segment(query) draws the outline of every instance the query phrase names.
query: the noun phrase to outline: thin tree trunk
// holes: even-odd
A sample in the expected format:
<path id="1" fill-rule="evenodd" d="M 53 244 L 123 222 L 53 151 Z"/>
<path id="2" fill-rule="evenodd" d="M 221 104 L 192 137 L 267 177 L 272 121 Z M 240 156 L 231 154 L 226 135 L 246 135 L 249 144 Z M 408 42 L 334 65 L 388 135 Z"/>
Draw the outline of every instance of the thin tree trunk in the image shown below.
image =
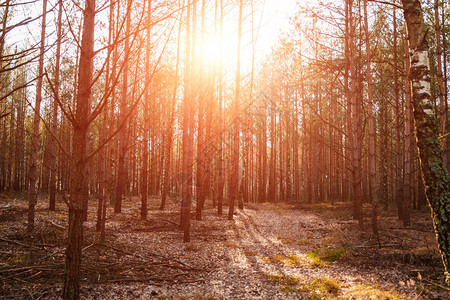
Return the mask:
<path id="1" fill-rule="evenodd" d="M 389 138 L 387 110 L 388 103 L 384 101 L 380 103 L 380 138 L 379 149 L 380 157 L 389 158 Z M 388 189 L 389 174 L 388 169 L 389 159 L 381 159 L 380 164 L 380 185 L 379 189 L 380 193 L 380 202 L 382 205 L 384 210 L 388 210 L 389 200 L 389 187 Z M 381 72 L 381 76 L 384 74 Z"/>
<path id="2" fill-rule="evenodd" d="M 350 60 L 349 68 L 351 76 L 350 81 L 351 83 L 350 94 L 352 110 L 352 154 L 352 168 L 353 190 L 353 213 L 354 219 L 358 220 L 359 225 L 362 226 L 363 224 L 362 196 L 361 175 L 361 141 L 362 137 L 360 133 L 360 127 L 362 126 L 361 103 L 359 103 L 359 98 L 357 92 L 357 72 L 354 58 Z M 352 21 L 350 22 L 349 41 L 349 55 L 353 58 L 355 54 L 354 52 L 355 48 L 354 35 L 355 29 Z M 353 0 L 349 0 L 349 14 L 351 20 L 352 18 L 352 5 Z"/>
<path id="3" fill-rule="evenodd" d="M 396 187 L 395 198 L 397 206 L 398 219 L 401 220 L 403 219 L 403 199 L 402 186 L 403 188 L 402 169 L 403 164 L 402 157 L 402 147 L 401 134 L 402 128 L 400 120 L 401 111 L 401 106 L 399 94 L 398 77 L 398 68 L 397 64 L 398 60 L 397 49 L 397 28 L 396 9 L 394 6 L 394 10 L 393 29 L 394 30 L 393 37 L 393 56 L 394 88 L 395 127 L 396 136 L 395 140 L 396 150 L 396 171 L 395 176 L 396 180 L 395 187 Z"/>
<path id="4" fill-rule="evenodd" d="M 150 92 L 148 89 L 150 78 L 150 56 L 151 34 L 151 10 L 152 0 L 148 0 L 147 23 L 147 45 L 146 49 L 145 80 L 146 88 L 143 106 L 144 114 L 144 123 L 143 146 L 143 153 L 142 158 L 143 162 L 142 171 L 141 199 L 141 219 L 146 221 L 147 217 L 147 213 L 148 187 L 148 171 L 149 149 L 148 150 L 149 142 L 148 138 L 149 132 L 149 125 L 150 121 L 149 112 Z"/>
<path id="5" fill-rule="evenodd" d="M 176 106 L 176 99 L 178 87 L 178 75 L 179 71 L 180 51 L 181 34 L 182 26 L 182 22 L 179 23 L 177 42 L 177 49 L 176 60 L 175 75 L 176 77 L 172 93 L 170 105 L 170 113 L 169 120 L 166 131 L 167 136 L 165 145 L 164 149 L 165 153 L 165 160 L 163 174 L 163 183 L 161 199 L 161 203 L 159 209 L 164 210 L 165 208 L 167 195 L 168 195 L 170 187 L 171 161 L 172 145 L 174 124 L 175 120 Z M 181 6 L 181 3 L 178 4 Z"/>
<path id="6" fill-rule="evenodd" d="M 0 120 L 1 122 L 2 120 L 2 132 L 1 147 L 2 151 L 0 151 L 0 160 L 1 158 L 0 165 L 0 170 L 1 174 L 0 183 L 0 191 L 6 190 L 6 169 L 7 159 L 6 152 L 7 142 L 7 138 L 6 117 L 1 119 Z M 2 104 L 2 107 L 7 105 Z"/>
<path id="7" fill-rule="evenodd" d="M 234 100 L 234 107 L 233 111 L 234 121 L 233 119 L 234 124 L 233 129 L 234 129 L 233 138 L 233 151 L 232 155 L 233 159 L 232 164 L 233 172 L 232 185 L 232 189 L 230 192 L 230 202 L 228 215 L 228 219 L 231 220 L 233 219 L 235 201 L 238 200 L 239 194 L 239 153 L 240 149 L 239 140 L 240 140 L 239 135 L 240 130 L 239 121 L 240 94 L 241 94 L 240 88 L 241 80 L 240 66 L 242 27 L 242 22 L 243 0 L 240 0 L 239 5 L 238 32 L 237 54 L 236 69 L 235 95 Z"/>
<path id="8" fill-rule="evenodd" d="M 34 110 L 33 132 L 32 139 L 32 149 L 29 176 L 30 184 L 29 188 L 28 215 L 27 232 L 33 232 L 34 230 L 35 206 L 37 202 L 37 177 L 38 179 L 37 170 L 37 164 L 39 148 L 39 139 L 40 117 L 40 110 L 42 98 L 43 73 L 44 63 L 46 22 L 47 0 L 43 0 L 43 10 L 41 28 L 41 36 L 39 60 L 38 73 L 38 78 L 36 90 L 36 98 Z"/>
<path id="9" fill-rule="evenodd" d="M 96 231 L 100 231 L 100 241 L 105 243 L 106 211 L 106 204 L 107 196 L 108 180 L 109 176 L 106 174 L 108 158 L 110 153 L 109 145 L 106 144 L 98 158 L 99 172 L 99 201 L 98 205 Z M 100 138 L 101 141 L 106 138 L 108 131 L 108 119 L 110 103 L 107 103 L 103 109 L 102 114 L 102 124 Z M 108 60 L 106 67 L 106 74 L 105 85 L 107 88 L 114 89 L 115 68 L 112 66 L 111 61 Z M 109 15 L 108 45 L 110 45 L 114 37 L 114 0 L 110 0 Z M 111 55 L 113 50 L 109 47 L 107 57 L 111 60 Z"/>
<path id="10" fill-rule="evenodd" d="M 24 141 L 25 133 L 25 111 L 26 93 L 24 89 L 20 93 L 19 103 L 17 109 L 16 133 L 15 136 L 15 170 L 13 187 L 15 191 L 22 191 L 23 187 L 23 183 L 24 165 L 25 164 L 24 157 L 25 139 Z M 18 85 L 21 86 L 26 83 L 25 76 L 21 76 L 19 79 Z"/>
<path id="11" fill-rule="evenodd" d="M 127 1 L 126 15 L 125 46 L 124 54 L 123 81 L 120 108 L 121 121 L 125 123 L 121 129 L 119 135 L 119 153 L 118 172 L 116 186 L 115 204 L 114 211 L 116 213 L 121 213 L 122 200 L 126 183 L 127 154 L 128 146 L 128 130 L 125 118 L 127 118 L 128 110 L 128 77 L 129 73 L 128 68 L 129 63 L 128 62 L 130 49 L 129 40 L 129 35 L 131 28 L 131 6 L 132 0 Z"/>
<path id="12" fill-rule="evenodd" d="M 193 27 L 191 33 L 191 10 L 193 10 L 192 14 L 195 15 L 196 11 L 196 3 L 195 1 L 192 8 L 188 3 L 187 8 L 186 31 L 186 46 L 185 69 L 185 84 L 184 107 L 182 137 L 183 141 L 182 150 L 182 192 L 181 215 L 181 227 L 183 231 L 183 242 L 190 242 L 190 213 L 192 201 L 192 170 L 193 156 L 194 104 L 194 100 L 192 88 L 192 71 L 194 62 L 192 58 L 194 51 L 194 43 L 192 42 L 195 38 L 195 20 L 193 20 Z"/>
<path id="13" fill-rule="evenodd" d="M 225 180 L 224 176 L 223 147 L 223 121 L 223 70 L 223 66 L 221 63 L 218 73 L 218 124 L 218 151 L 217 159 L 218 167 L 218 179 L 217 204 L 218 214 L 221 215 L 223 208 L 223 199 Z M 220 55 L 221 61 L 223 58 L 223 18 L 224 14 L 223 9 L 223 0 L 220 0 L 220 50 Z"/>
<path id="14" fill-rule="evenodd" d="M 269 170 L 268 193 L 267 192 L 268 197 L 268 201 L 273 203 L 276 202 L 276 188 L 275 183 L 276 155 L 277 151 L 276 150 L 277 141 L 276 140 L 276 117 L 274 108 L 271 107 L 269 108 L 270 112 L 270 134 L 269 132 L 270 138 L 270 151 Z M 271 98 L 274 99 L 274 97 Z"/>
<path id="15" fill-rule="evenodd" d="M 406 74 L 405 79 L 405 129 L 404 168 L 403 191 L 403 226 L 410 226 L 411 222 L 410 218 L 411 200 L 411 181 L 412 177 L 411 170 L 411 148 L 413 135 L 412 128 L 412 118 L 411 95 L 411 83 L 409 79 L 410 73 L 410 59 L 408 50 L 407 45 L 407 40 L 405 40 L 405 70 Z"/>
<path id="16" fill-rule="evenodd" d="M 294 120 L 292 124 L 292 130 L 293 138 L 292 136 L 293 146 L 292 144 L 293 150 L 293 184 L 294 192 L 293 190 L 295 200 L 299 202 L 300 192 L 300 178 L 299 168 L 300 170 L 299 161 L 299 133 L 298 122 L 299 116 L 297 95 L 295 96 L 294 113 L 293 118 Z"/>
<path id="17" fill-rule="evenodd" d="M 6 182 L 6 186 L 8 190 L 11 190 L 12 184 L 12 176 L 13 154 L 12 154 L 14 147 L 13 143 L 10 142 L 7 148 L 7 153 L 8 160 L 7 165 Z M 9 128 L 9 138 L 10 140 L 13 135 L 13 131 L 14 125 L 16 121 L 15 112 L 16 109 L 15 104 L 12 100 L 9 105 L 10 105 L 10 109 Z"/>
<path id="18" fill-rule="evenodd" d="M 448 107 L 448 88 L 447 84 L 448 80 L 447 75 L 447 47 L 446 42 L 447 40 L 445 30 L 442 30 L 442 45 L 443 67 L 443 72 L 444 92 L 444 96 L 446 123 L 446 134 L 450 133 L 450 127 L 448 115 L 449 110 Z M 446 135 L 446 145 L 444 155 L 446 158 L 447 162 L 446 166 L 448 171 L 450 170 L 450 137 Z M 447 16 L 445 12 L 444 5 L 445 1 L 442 1 L 442 7 L 441 11 L 442 23 L 444 26 L 446 18 L 445 17 Z"/>
<path id="19" fill-rule="evenodd" d="M 196 161 L 197 165 L 196 176 L 196 219 L 201 221 L 201 215 L 203 208 L 205 198 L 204 195 L 205 191 L 204 186 L 205 176 L 205 153 L 204 149 L 205 133 L 205 95 L 206 97 L 205 74 L 203 71 L 206 66 L 202 65 L 198 68 L 199 84 L 199 100 L 197 120 L 198 120 L 197 135 L 197 157 Z M 203 45 L 204 41 L 205 27 L 204 29 L 205 9 L 205 1 L 202 0 L 201 17 L 201 22 L 200 45 Z M 203 47 L 200 47 L 200 57 L 203 57 Z"/>
<path id="20" fill-rule="evenodd" d="M 364 20 L 365 34 L 366 56 L 366 73 L 367 87 L 368 107 L 367 109 L 368 113 L 369 139 L 369 174 L 370 196 L 372 207 L 372 232 L 379 242 L 378 223 L 378 192 L 376 168 L 376 135 L 373 100 L 372 95 L 372 85 L 371 62 L 371 53 L 369 31 L 367 7 L 368 0 L 364 0 Z"/>
<path id="21" fill-rule="evenodd" d="M 443 136 L 441 139 L 441 142 L 444 154 L 448 153 L 447 152 L 447 136 L 445 136 L 446 132 L 448 118 L 446 100 L 445 96 L 446 92 L 444 84 L 443 68 L 442 63 L 442 53 L 441 30 L 439 10 L 439 0 L 434 0 L 435 33 L 436 54 L 437 64 L 437 77 L 438 87 L 439 109 L 440 131 Z M 448 166 L 448 161 L 447 155 L 444 155 L 444 163 Z"/>
<path id="22" fill-rule="evenodd" d="M 350 0 L 345 0 L 345 45 L 344 50 L 345 54 L 344 73 L 344 93 L 346 100 L 347 104 L 346 109 L 346 129 L 347 135 L 345 149 L 346 149 L 345 162 L 345 167 L 347 180 L 345 180 L 344 195 L 344 200 L 348 201 L 352 195 L 352 191 L 351 186 L 349 183 L 352 177 L 351 173 L 352 167 L 353 138 L 352 131 L 352 110 L 350 90 L 349 84 L 350 70 L 350 27 L 352 26 L 350 20 L 351 20 L 350 9 Z"/>
<path id="23" fill-rule="evenodd" d="M 50 188 L 49 210 L 54 211 L 56 203 L 56 175 L 57 171 L 56 166 L 56 142 L 58 119 L 57 121 L 58 110 L 58 106 L 57 101 L 53 101 L 52 128 L 52 135 L 50 143 Z M 55 92 L 55 98 L 59 100 L 60 78 L 60 59 L 61 53 L 62 31 L 62 0 L 59 0 L 58 20 L 57 29 L 57 42 L 55 70 L 55 82 L 54 86 Z"/>

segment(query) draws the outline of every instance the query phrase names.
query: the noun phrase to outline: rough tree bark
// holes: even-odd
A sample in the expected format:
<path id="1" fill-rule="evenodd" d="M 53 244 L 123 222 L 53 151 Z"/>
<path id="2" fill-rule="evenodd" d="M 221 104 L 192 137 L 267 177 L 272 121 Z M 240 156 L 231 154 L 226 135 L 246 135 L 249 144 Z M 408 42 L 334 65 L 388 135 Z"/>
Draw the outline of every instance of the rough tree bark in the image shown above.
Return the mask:
<path id="1" fill-rule="evenodd" d="M 439 129 L 436 114 L 433 108 L 431 90 L 431 84 L 429 54 L 429 46 L 426 37 L 427 31 L 424 24 L 424 19 L 420 2 L 419 0 L 402 0 L 404 12 L 405 21 L 407 25 L 411 66 L 410 73 L 410 78 L 412 85 L 414 116 L 416 136 L 427 199 L 431 210 L 435 231 L 442 260 L 444 265 L 447 284 L 450 283 L 450 181 L 449 175 L 443 161 L 443 153 L 439 139 Z"/>
<path id="2" fill-rule="evenodd" d="M 69 218 L 68 241 L 66 252 L 66 266 L 64 278 L 63 299 L 79 299 L 80 266 L 81 266 L 83 235 L 83 185 L 87 161 L 86 162 L 87 139 L 89 124 L 89 105 L 92 92 L 92 75 L 93 71 L 95 12 L 95 0 L 86 0 L 83 13 L 84 17 L 78 80 L 78 91 L 76 99 L 75 122 L 73 125 L 73 148 L 71 161 L 72 167 L 72 173 L 69 208 Z"/>

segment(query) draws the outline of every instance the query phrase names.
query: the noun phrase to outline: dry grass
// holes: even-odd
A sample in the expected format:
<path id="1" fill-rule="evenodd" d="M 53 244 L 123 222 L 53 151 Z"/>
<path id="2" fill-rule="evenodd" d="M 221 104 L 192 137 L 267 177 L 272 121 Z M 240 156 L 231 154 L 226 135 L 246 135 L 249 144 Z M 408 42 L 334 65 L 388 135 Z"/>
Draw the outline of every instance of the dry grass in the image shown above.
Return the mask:
<path id="1" fill-rule="evenodd" d="M 287 293 L 296 293 L 301 294 L 306 297 L 313 299 L 328 299 L 337 297 L 339 293 L 341 284 L 340 282 L 331 278 L 323 277 L 314 278 L 310 278 L 290 276 L 285 276 L 269 274 L 266 274 L 266 277 L 272 281 L 277 283 L 281 285 L 280 290 Z"/>
<path id="2" fill-rule="evenodd" d="M 404 294 L 400 293 L 394 289 L 388 290 L 382 288 L 378 285 L 357 284 L 352 286 L 345 291 L 347 295 L 344 299 L 372 299 L 376 300 L 381 299 L 387 299 L 391 300 L 398 299 L 407 299 L 408 297 Z"/>

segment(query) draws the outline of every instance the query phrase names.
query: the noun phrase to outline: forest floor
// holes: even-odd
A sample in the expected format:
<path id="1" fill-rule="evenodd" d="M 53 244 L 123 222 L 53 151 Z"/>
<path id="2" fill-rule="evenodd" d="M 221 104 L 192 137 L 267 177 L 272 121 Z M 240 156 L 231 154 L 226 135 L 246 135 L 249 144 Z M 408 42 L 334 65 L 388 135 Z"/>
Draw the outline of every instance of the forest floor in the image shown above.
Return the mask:
<path id="1" fill-rule="evenodd" d="M 348 204 L 325 204 L 317 205 L 295 204 L 248 204 L 244 210 L 237 210 L 233 221 L 226 220 L 226 213 L 219 217 L 214 208 L 206 207 L 202 221 L 191 220 L 191 242 L 182 244 L 182 233 L 179 229 L 179 200 L 171 198 L 165 211 L 158 210 L 159 200 L 153 197 L 150 201 L 148 221 L 139 220 L 139 200 L 124 199 L 123 214 L 112 214 L 112 208 L 108 208 L 107 241 L 100 244 L 95 226 L 95 208 L 93 203 L 89 215 L 89 221 L 85 223 L 85 241 L 83 247 L 81 293 L 82 299 L 450 299 L 450 295 L 443 282 L 443 271 L 428 210 L 412 212 L 413 225 L 405 229 L 392 213 L 384 212 L 380 218 L 380 242 L 371 239 L 369 221 L 366 230 L 361 230 L 355 221 L 349 219 L 351 208 Z M 46 199 L 39 199 L 36 215 L 36 232 L 31 235 L 26 233 L 27 202 L 19 197 L 1 196 L 0 204 L 0 299 L 59 299 L 62 289 L 65 243 L 67 232 L 67 211 L 65 203 L 58 203 L 56 212 L 47 211 Z"/>

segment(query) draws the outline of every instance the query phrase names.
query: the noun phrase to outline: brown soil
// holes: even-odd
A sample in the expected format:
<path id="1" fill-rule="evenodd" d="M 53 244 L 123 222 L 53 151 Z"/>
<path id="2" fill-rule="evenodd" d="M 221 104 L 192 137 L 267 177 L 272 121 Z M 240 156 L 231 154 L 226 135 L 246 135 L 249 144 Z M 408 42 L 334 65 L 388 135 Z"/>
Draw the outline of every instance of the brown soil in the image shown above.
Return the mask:
<path id="1" fill-rule="evenodd" d="M 202 221 L 191 220 L 191 243 L 182 243 L 182 232 L 178 229 L 180 200 L 171 197 L 166 211 L 158 211 L 159 199 L 153 197 L 150 201 L 148 221 L 139 220 L 139 199 L 125 199 L 123 214 L 113 214 L 110 207 L 107 223 L 107 241 L 101 244 L 95 229 L 95 200 L 92 200 L 89 221 L 85 223 L 81 291 L 82 299 L 450 299 L 450 295 L 443 282 L 443 272 L 428 211 L 413 212 L 413 225 L 405 229 L 394 215 L 384 212 L 380 219 L 380 241 L 370 235 L 370 223 L 364 231 L 350 218 L 351 207 L 345 204 L 332 205 L 278 204 L 251 204 L 236 212 L 235 221 L 228 221 L 225 215 L 219 217 L 211 206 L 205 209 Z M 61 295 L 67 220 L 67 211 L 64 203 L 58 203 L 56 212 L 46 211 L 46 199 L 39 199 L 36 215 L 36 231 L 33 235 L 26 234 L 26 200 L 4 195 L 0 200 L 0 299 L 58 299 Z"/>

